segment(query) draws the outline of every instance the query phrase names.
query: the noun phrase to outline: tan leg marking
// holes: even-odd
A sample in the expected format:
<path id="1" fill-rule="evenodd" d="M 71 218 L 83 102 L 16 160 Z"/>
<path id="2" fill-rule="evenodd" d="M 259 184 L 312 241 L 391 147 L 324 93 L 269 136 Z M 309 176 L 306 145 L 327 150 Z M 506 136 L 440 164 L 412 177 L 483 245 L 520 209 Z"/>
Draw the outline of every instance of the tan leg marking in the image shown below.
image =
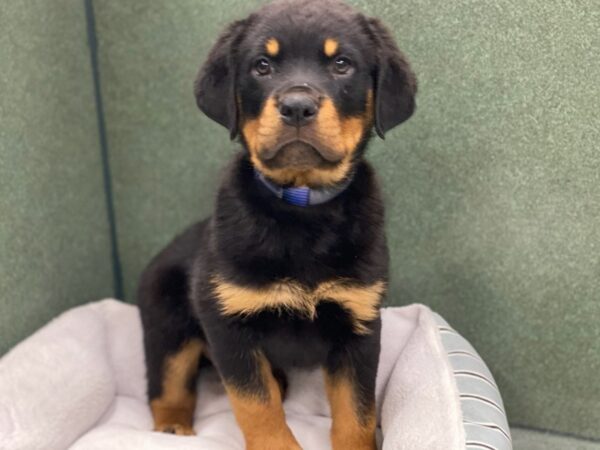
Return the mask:
<path id="1" fill-rule="evenodd" d="M 360 334 L 368 334 L 368 328 L 363 324 L 377 318 L 382 295 L 386 288 L 385 283 L 381 281 L 368 285 L 360 285 L 344 279 L 330 281 L 319 284 L 316 288 L 311 290 L 293 280 L 283 280 L 258 289 L 237 285 L 226 281 L 219 277 L 213 277 L 212 282 L 222 312 L 227 315 L 251 315 L 265 309 L 292 310 L 310 319 L 314 319 L 319 301 L 330 301 L 338 303 L 351 314 L 355 333 Z"/>
<path id="2" fill-rule="evenodd" d="M 326 389 L 332 416 L 332 422 L 331 437 L 333 450 L 376 450 L 375 436 L 376 424 L 376 414 L 374 405 L 361 417 L 360 408 L 352 382 L 348 375 L 340 374 L 333 376 L 325 372 Z"/>
<path id="3" fill-rule="evenodd" d="M 193 377 L 197 375 L 198 364 L 204 345 L 199 339 L 192 339 L 183 345 L 179 351 L 166 359 L 163 371 L 162 395 L 152 400 L 150 404 L 154 421 L 154 430 L 181 435 L 195 435 L 193 428 L 193 418 L 196 402 L 196 391 L 190 391 L 189 386 Z"/>
<path id="4" fill-rule="evenodd" d="M 286 423 L 282 402 L 280 386 L 274 377 L 269 363 L 263 354 L 257 354 L 257 362 L 263 384 L 266 390 L 264 395 L 242 391 L 237 387 L 225 382 L 225 387 L 237 421 L 244 435 L 247 450 L 300 450 L 301 448 Z"/>

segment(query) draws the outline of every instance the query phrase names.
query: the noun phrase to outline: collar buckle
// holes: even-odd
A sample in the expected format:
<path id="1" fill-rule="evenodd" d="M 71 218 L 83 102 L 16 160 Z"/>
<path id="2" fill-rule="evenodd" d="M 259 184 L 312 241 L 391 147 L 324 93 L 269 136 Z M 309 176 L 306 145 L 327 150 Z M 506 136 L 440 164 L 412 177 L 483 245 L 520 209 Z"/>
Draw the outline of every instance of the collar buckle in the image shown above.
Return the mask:
<path id="1" fill-rule="evenodd" d="M 265 187 L 277 197 L 289 204 L 296 206 L 305 207 L 321 204 L 331 200 L 337 196 L 347 188 L 352 181 L 352 177 L 348 177 L 342 184 L 332 187 L 313 189 L 305 186 L 301 187 L 283 187 L 276 184 L 266 178 L 265 175 L 256 169 L 254 169 L 256 179 L 260 181 Z"/>

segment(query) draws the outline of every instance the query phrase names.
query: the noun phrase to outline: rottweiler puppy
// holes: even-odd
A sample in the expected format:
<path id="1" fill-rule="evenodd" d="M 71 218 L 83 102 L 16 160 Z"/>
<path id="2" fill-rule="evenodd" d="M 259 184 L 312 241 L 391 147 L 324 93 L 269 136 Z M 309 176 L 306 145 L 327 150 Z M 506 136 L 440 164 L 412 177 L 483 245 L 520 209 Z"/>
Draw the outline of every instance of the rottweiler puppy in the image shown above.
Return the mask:
<path id="1" fill-rule="evenodd" d="M 388 30 L 378 19 L 367 17 L 337 0 L 284 0 L 267 5 L 246 18 L 230 24 L 215 43 L 194 84 L 198 107 L 209 117 L 227 128 L 232 139 L 239 137 L 243 148 L 232 160 L 219 186 L 213 216 L 194 225 L 177 237 L 148 265 L 141 278 L 138 294 L 144 333 L 149 399 L 156 430 L 183 435 L 193 434 L 196 382 L 201 359 L 206 358 L 218 369 L 248 449 L 299 449 L 299 444 L 286 423 L 282 403 L 286 385 L 285 372 L 292 368 L 322 368 L 333 420 L 331 439 L 335 450 L 374 449 L 376 425 L 375 384 L 380 348 L 380 306 L 385 295 L 388 276 L 388 253 L 384 231 L 384 210 L 375 174 L 363 157 L 373 129 L 380 136 L 410 117 L 415 107 L 416 79 Z"/>

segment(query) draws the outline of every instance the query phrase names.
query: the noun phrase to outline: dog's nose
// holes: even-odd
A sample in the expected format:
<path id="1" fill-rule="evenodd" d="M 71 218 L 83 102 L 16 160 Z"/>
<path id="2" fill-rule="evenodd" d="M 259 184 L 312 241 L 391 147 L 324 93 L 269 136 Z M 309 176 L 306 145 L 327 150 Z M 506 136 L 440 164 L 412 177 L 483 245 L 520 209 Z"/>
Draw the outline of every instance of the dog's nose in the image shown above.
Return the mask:
<path id="1" fill-rule="evenodd" d="M 316 100 L 307 93 L 303 92 L 293 91 L 282 96 L 279 100 L 279 111 L 283 121 L 289 125 L 300 127 L 308 124 L 316 117 L 318 110 L 318 105 Z"/>

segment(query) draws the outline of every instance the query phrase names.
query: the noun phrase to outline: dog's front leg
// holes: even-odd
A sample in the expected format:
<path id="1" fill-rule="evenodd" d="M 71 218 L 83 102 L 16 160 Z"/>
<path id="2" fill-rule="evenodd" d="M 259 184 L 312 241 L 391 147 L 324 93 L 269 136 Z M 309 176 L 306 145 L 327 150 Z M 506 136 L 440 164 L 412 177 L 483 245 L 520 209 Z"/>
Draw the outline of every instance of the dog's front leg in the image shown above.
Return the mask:
<path id="1" fill-rule="evenodd" d="M 244 435 L 247 450 L 300 450 L 301 448 L 286 423 L 282 402 L 282 396 L 279 384 L 273 375 L 271 365 L 262 352 L 255 350 L 240 350 L 239 348 L 226 355 L 213 356 L 222 378 L 237 421 Z"/>
<path id="2" fill-rule="evenodd" d="M 372 450 L 376 449 L 375 433 L 376 429 L 375 384 L 380 347 L 379 338 L 379 329 L 368 336 L 361 336 L 343 347 L 332 350 L 324 369 L 326 390 L 331 409 L 332 419 L 331 437 L 333 450 Z"/>

